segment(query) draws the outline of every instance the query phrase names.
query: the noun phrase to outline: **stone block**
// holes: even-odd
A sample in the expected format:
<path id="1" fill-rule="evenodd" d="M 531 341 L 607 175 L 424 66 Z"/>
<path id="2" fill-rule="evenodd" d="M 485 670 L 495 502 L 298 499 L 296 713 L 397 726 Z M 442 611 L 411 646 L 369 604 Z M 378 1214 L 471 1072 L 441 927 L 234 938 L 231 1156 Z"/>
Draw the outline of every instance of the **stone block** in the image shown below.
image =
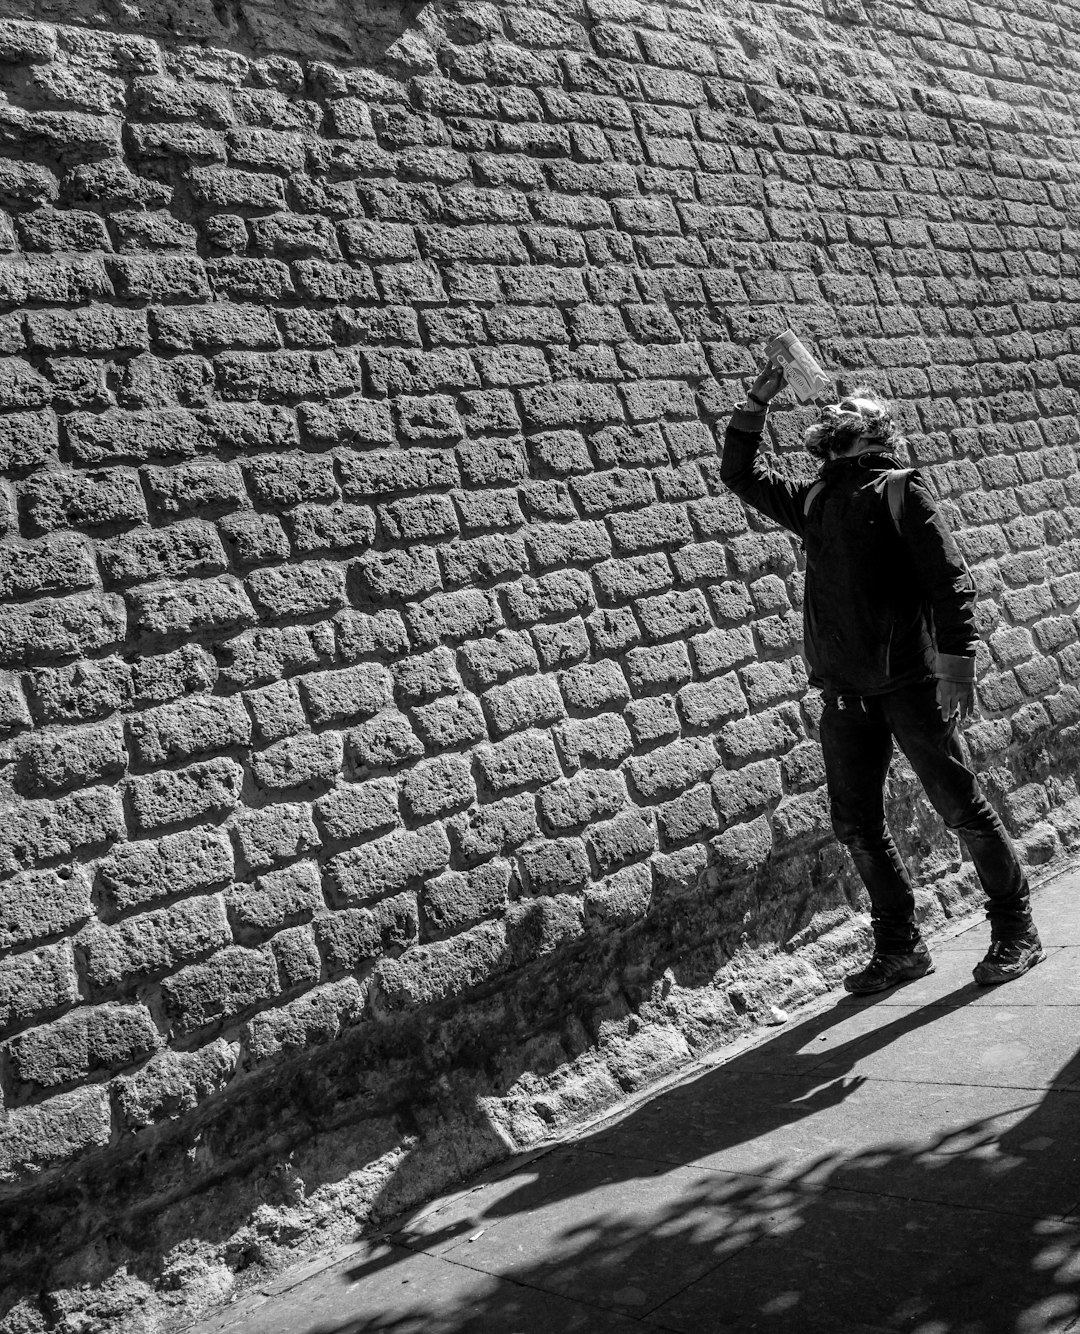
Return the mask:
<path id="1" fill-rule="evenodd" d="M 347 1027 L 359 1021 L 364 1015 L 366 1000 L 366 987 L 354 978 L 348 977 L 322 986 L 279 1007 L 253 1016 L 246 1026 L 246 1041 L 250 1059 L 256 1063 L 267 1060 L 281 1052 L 302 1052 L 333 1040 Z"/>
<path id="2" fill-rule="evenodd" d="M 523 676 L 501 685 L 492 686 L 482 695 L 481 700 L 493 734 L 499 737 L 531 727 L 552 723 L 565 716 L 565 709 L 556 681 L 550 676 Z"/>
<path id="3" fill-rule="evenodd" d="M 578 894 L 583 893 L 590 876 L 589 860 L 585 845 L 580 838 L 550 839 L 539 845 L 523 849 L 518 856 L 530 890 L 535 895 Z"/>
<path id="4" fill-rule="evenodd" d="M 318 726 L 332 722 L 348 722 L 372 716 L 391 703 L 393 698 L 393 679 L 386 668 L 373 664 L 365 664 L 339 670 L 308 674 L 299 678 L 297 684 L 312 723 Z"/>
<path id="5" fill-rule="evenodd" d="M 415 707 L 411 712 L 413 724 L 418 735 L 430 750 L 444 750 L 487 738 L 488 732 L 483 712 L 477 700 L 470 695 L 456 695 L 442 698 L 429 704 Z"/>
<path id="6" fill-rule="evenodd" d="M 0 1142 L 0 1181 L 7 1185 L 19 1184 L 59 1165 L 68 1163 L 87 1151 L 107 1146 L 112 1134 L 112 1114 L 108 1090 L 103 1087 L 78 1089 L 50 1098 L 45 1102 L 11 1109 L 6 1118 L 3 1138 Z"/>
<path id="7" fill-rule="evenodd" d="M 561 770 L 552 740 L 546 732 L 536 730 L 523 732 L 491 745 L 478 748 L 476 758 L 485 786 L 492 792 L 499 794 L 523 787 L 550 782 L 561 776 Z"/>
<path id="8" fill-rule="evenodd" d="M 344 784 L 325 794 L 316 801 L 314 809 L 319 825 L 328 841 L 361 841 L 376 832 L 384 832 L 400 824 L 398 785 L 394 778 L 378 778 L 359 783 Z"/>
<path id="9" fill-rule="evenodd" d="M 308 860 L 259 875 L 252 884 L 233 884 L 226 895 L 228 920 L 238 941 L 249 944 L 266 939 L 281 930 L 310 920 L 325 909 L 319 868 L 316 862 Z M 216 943 L 231 943 L 226 939 Z"/>
<path id="10" fill-rule="evenodd" d="M 95 725 L 87 725 L 69 732 L 39 731 L 25 734 L 14 745 L 14 784 L 17 791 L 29 797 L 64 789 L 83 786 L 120 775 L 128 765 L 120 720 Z"/>
<path id="11" fill-rule="evenodd" d="M 348 752 L 353 762 L 361 771 L 395 767 L 423 755 L 424 748 L 405 715 L 397 712 L 386 711 L 348 733 Z"/>
<path id="12" fill-rule="evenodd" d="M 368 908 L 354 908 L 337 911 L 321 918 L 315 923 L 315 932 L 319 947 L 331 976 L 353 971 L 393 950 L 400 950 L 414 943 L 418 935 L 418 914 L 416 894 L 402 893 L 381 901 Z"/>
<path id="13" fill-rule="evenodd" d="M 380 960 L 374 971 L 374 1003 L 377 1008 L 392 1012 L 408 1011 L 465 993 L 477 985 L 492 981 L 510 966 L 511 959 L 506 946 L 505 929 L 501 923 L 484 923 L 447 941 L 412 948 L 400 958 Z"/>
<path id="14" fill-rule="evenodd" d="M 447 754 L 417 765 L 406 773 L 401 782 L 402 801 L 409 815 L 416 820 L 428 820 L 444 816 L 471 803 L 476 791 L 469 758 L 465 755 Z"/>
<path id="15" fill-rule="evenodd" d="M 270 952 L 229 945 L 204 962 L 193 964 L 162 980 L 161 995 L 165 1012 L 176 1034 L 191 1033 L 229 1020 L 276 996 L 280 990 L 276 964 Z"/>
<path id="16" fill-rule="evenodd" d="M 162 772 L 129 778 L 126 784 L 134 828 L 139 832 L 149 832 L 175 824 L 210 816 L 220 816 L 232 810 L 238 802 L 243 780 L 243 770 L 235 760 L 220 758 L 194 764 L 185 769 Z"/>
<path id="17" fill-rule="evenodd" d="M 427 881 L 418 899 L 425 935 L 451 933 L 467 929 L 488 918 L 500 915 L 506 911 L 508 889 L 512 868 L 508 861 L 497 859 L 480 866 L 470 872 L 448 871 Z"/>
<path id="18" fill-rule="evenodd" d="M 50 1012 L 68 1008 L 80 999 L 71 944 L 66 940 L 55 945 L 47 946 L 0 960 L 0 1032 L 38 1016 L 48 1017 Z"/>
<path id="19" fill-rule="evenodd" d="M 28 530 L 32 533 L 45 533 L 58 528 L 95 528 L 114 524 L 146 521 L 146 506 L 137 474 L 122 469 L 73 473 L 60 471 L 37 474 L 22 485 L 20 499 Z"/>
<path id="20" fill-rule="evenodd" d="M 0 600 L 16 600 L 57 592 L 65 592 L 93 587 L 99 584 L 93 550 L 84 537 L 73 533 L 57 532 L 35 542 L 11 546 L 0 546 Z"/>
<path id="21" fill-rule="evenodd" d="M 31 603 L 21 603 L 0 607 L 0 666 L 9 665 L 24 667 L 56 657 L 85 656 L 123 640 L 126 624 L 123 605 L 118 598 L 97 593 L 86 593 L 59 598 L 43 598 Z"/>
<path id="22" fill-rule="evenodd" d="M 140 765 L 156 765 L 245 744 L 251 740 L 251 722 L 240 698 L 205 695 L 195 695 L 134 716 L 127 722 L 127 738 L 133 756 Z"/>
<path id="23" fill-rule="evenodd" d="M 112 1084 L 123 1126 L 129 1131 L 137 1131 L 165 1121 L 176 1120 L 192 1111 L 208 1098 L 224 1089 L 235 1072 L 239 1057 L 239 1045 L 219 1038 L 203 1047 L 191 1052 L 160 1051 L 151 1057 L 141 1069 L 132 1074 L 119 1077 Z"/>
<path id="24" fill-rule="evenodd" d="M 443 870 L 449 861 L 450 847 L 442 827 L 438 824 L 414 831 L 398 831 L 336 855 L 326 863 L 326 893 L 334 907 L 363 906 L 377 899 L 416 888 L 426 878 Z"/>
<path id="25" fill-rule="evenodd" d="M 147 1009 L 141 1005 L 108 1004 L 95 1006 L 82 1005 L 50 1024 L 28 1030 L 12 1039 L 8 1047 L 11 1076 L 16 1082 L 37 1089 L 48 1089 L 87 1079 L 100 1073 L 130 1065 L 154 1052 L 162 1043 L 162 1038 Z"/>
<path id="26" fill-rule="evenodd" d="M 255 782 L 263 789 L 284 791 L 313 784 L 334 783 L 342 771 L 343 739 L 339 733 L 328 732 L 320 734 L 302 734 L 288 737 L 251 756 L 251 771 Z"/>
<path id="27" fill-rule="evenodd" d="M 256 570 L 247 576 L 246 587 L 255 606 L 262 616 L 273 619 L 292 620 L 307 616 L 331 613 L 346 605 L 344 575 L 337 563 L 309 561 L 301 564 Z"/>
<path id="28" fill-rule="evenodd" d="M 242 583 L 231 574 L 209 580 L 187 580 L 180 584 L 164 581 L 132 589 L 126 595 L 133 625 L 146 637 L 188 637 L 200 633 L 222 633 L 237 630 L 254 623 L 257 617 Z"/>
<path id="29" fill-rule="evenodd" d="M 76 938 L 80 972 L 93 995 L 132 990 L 136 983 L 174 968 L 231 942 L 231 935 L 220 895 L 194 897 L 155 911 L 142 913 L 109 926 L 92 921 Z"/>

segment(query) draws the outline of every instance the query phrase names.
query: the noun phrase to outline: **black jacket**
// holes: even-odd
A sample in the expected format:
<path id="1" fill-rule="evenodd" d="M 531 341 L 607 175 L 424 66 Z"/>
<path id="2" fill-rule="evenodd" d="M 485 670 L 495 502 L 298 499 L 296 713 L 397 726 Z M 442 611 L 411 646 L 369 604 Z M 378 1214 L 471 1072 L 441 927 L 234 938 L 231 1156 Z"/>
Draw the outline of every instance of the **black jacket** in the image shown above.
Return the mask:
<path id="1" fill-rule="evenodd" d="M 909 477 L 899 534 L 893 522 L 883 489 L 874 485 L 882 473 L 902 466 L 886 453 L 872 453 L 826 462 L 819 476 L 826 484 L 804 513 L 810 483 L 795 483 L 779 475 L 759 453 L 767 415 L 737 408 L 727 427 L 720 477 L 740 498 L 801 538 L 805 547 L 804 644 L 811 682 L 831 694 L 878 694 L 933 677 L 958 681 L 973 681 L 977 635 L 974 617 L 977 590 L 931 494 L 916 471 Z"/>

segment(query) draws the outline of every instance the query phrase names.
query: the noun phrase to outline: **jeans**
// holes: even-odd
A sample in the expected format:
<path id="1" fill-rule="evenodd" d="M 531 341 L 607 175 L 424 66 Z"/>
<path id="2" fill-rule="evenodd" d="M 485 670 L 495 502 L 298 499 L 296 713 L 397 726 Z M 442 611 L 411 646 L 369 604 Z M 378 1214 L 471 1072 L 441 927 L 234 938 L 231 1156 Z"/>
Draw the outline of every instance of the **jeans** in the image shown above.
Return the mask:
<path id="1" fill-rule="evenodd" d="M 987 912 L 994 940 L 1014 939 L 1032 929 L 1028 883 L 1004 826 L 984 796 L 974 773 L 967 767 L 956 719 L 945 723 L 937 706 L 934 681 L 904 687 L 883 695 L 827 697 L 819 726 L 834 830 L 839 841 L 848 848 L 868 892 L 876 947 L 883 952 L 908 952 L 919 940 L 911 879 L 886 825 L 884 790 L 895 738 L 943 822 L 964 842 L 988 899 Z"/>

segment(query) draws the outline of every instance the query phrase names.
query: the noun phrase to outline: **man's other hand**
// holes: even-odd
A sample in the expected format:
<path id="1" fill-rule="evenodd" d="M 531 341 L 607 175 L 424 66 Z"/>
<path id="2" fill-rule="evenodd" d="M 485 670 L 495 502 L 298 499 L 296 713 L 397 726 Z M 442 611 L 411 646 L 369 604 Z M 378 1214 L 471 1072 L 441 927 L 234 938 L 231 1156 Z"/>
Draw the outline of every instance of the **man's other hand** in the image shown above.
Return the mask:
<path id="1" fill-rule="evenodd" d="M 974 684 L 969 682 L 960 682 L 938 679 L 936 691 L 938 706 L 943 718 L 947 723 L 954 716 L 963 721 L 973 715 L 975 707 L 975 691 Z"/>
<path id="2" fill-rule="evenodd" d="M 749 397 L 766 404 L 783 388 L 784 380 L 783 370 L 775 365 L 770 361 L 762 368 L 749 391 Z"/>

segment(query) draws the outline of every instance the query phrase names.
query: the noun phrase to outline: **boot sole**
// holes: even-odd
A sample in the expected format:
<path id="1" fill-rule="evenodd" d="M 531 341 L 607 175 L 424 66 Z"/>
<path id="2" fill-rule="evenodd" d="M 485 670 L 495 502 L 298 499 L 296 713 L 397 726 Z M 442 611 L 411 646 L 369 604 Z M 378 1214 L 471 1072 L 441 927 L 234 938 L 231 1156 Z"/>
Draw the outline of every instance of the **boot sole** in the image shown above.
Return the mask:
<path id="1" fill-rule="evenodd" d="M 859 996 L 876 994 L 907 982 L 917 980 L 936 971 L 936 965 L 931 961 L 927 967 L 919 970 L 898 974 L 881 985 L 861 988 L 850 985 L 846 977 L 843 983 L 845 991 L 850 994 Z"/>
<path id="2" fill-rule="evenodd" d="M 978 970 L 982 965 L 977 965 L 973 973 L 973 979 L 977 985 L 986 986 L 1001 985 L 1018 979 L 1023 976 L 1033 968 L 1046 959 L 1047 953 L 1045 949 L 1041 949 L 1037 955 L 1033 956 L 1027 964 L 1020 970 L 1003 976 L 991 977 L 981 977 Z"/>

